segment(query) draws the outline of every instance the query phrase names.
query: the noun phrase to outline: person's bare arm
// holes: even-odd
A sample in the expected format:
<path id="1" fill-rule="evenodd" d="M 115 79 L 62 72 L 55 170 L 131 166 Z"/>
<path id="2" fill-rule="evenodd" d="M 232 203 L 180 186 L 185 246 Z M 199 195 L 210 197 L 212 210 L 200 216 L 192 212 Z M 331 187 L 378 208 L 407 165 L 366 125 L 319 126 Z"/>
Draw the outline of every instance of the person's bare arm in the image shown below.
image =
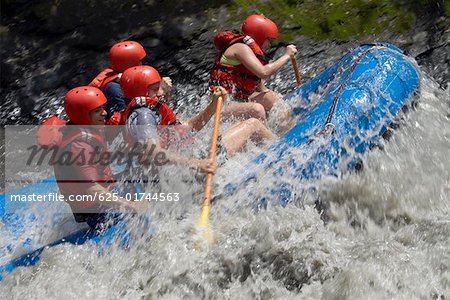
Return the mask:
<path id="1" fill-rule="evenodd" d="M 216 88 L 212 95 L 212 100 L 204 110 L 199 113 L 199 114 L 183 123 L 190 127 L 195 131 L 200 131 L 209 121 L 214 114 L 217 106 L 217 101 L 219 97 L 219 96 L 226 97 L 227 93 L 227 91 L 222 87 L 216 87 Z"/>
<path id="2" fill-rule="evenodd" d="M 217 101 L 212 100 L 205 109 L 195 116 L 188 120 L 182 123 L 192 128 L 192 130 L 196 131 L 200 131 L 209 121 L 214 114 L 215 112 Z"/>
<path id="3" fill-rule="evenodd" d="M 235 48 L 230 49 L 232 53 L 230 58 L 239 60 L 245 67 L 261 79 L 265 79 L 277 72 L 281 67 L 289 61 L 291 56 L 295 55 L 297 52 L 295 45 L 291 45 L 287 46 L 283 55 L 273 62 L 265 65 L 261 64 L 261 63 L 255 55 L 249 46 L 239 43 L 231 46 Z"/>

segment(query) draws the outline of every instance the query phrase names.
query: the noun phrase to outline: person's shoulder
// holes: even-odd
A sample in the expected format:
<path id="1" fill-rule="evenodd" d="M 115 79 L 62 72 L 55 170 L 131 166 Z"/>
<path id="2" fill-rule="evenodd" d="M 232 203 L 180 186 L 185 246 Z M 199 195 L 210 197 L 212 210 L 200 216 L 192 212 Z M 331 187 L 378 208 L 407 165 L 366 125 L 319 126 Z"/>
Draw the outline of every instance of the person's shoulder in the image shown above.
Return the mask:
<path id="1" fill-rule="evenodd" d="M 229 49 L 235 53 L 235 54 L 242 55 L 249 54 L 253 54 L 253 52 L 251 48 L 247 45 L 243 43 L 237 43 L 235 44 L 231 45 Z"/>
<path id="2" fill-rule="evenodd" d="M 136 125 L 157 125 L 158 123 L 158 117 L 155 111 L 154 111 L 147 107 L 141 107 L 134 109 L 130 114 L 128 121 L 133 123 Z"/>
<path id="3" fill-rule="evenodd" d="M 117 79 L 112 81 L 111 81 L 105 85 L 105 92 L 107 91 L 116 92 L 122 94 L 122 93 L 119 81 Z"/>
<path id="4" fill-rule="evenodd" d="M 250 46 L 249 46 L 246 44 L 242 42 L 237 42 L 239 43 L 236 43 L 229 47 L 234 47 L 236 49 L 246 49 L 251 50 Z"/>
<path id="5" fill-rule="evenodd" d="M 147 107 L 140 107 L 133 110 L 128 117 L 126 123 L 128 130 L 131 135 L 139 140 L 144 140 L 153 139 L 158 137 L 157 129 L 159 121 L 156 113 Z"/>

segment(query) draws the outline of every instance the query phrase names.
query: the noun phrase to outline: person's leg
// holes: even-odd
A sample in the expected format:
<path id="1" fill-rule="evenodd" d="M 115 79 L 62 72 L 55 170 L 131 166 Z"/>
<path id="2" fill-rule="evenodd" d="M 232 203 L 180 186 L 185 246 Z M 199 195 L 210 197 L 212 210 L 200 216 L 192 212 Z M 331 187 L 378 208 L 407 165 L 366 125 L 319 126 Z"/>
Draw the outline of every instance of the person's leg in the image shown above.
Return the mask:
<path id="1" fill-rule="evenodd" d="M 279 97 L 276 93 L 271 90 L 267 90 L 266 92 L 255 92 L 249 97 L 249 101 L 255 102 L 261 104 L 264 108 L 266 112 L 270 111 L 275 103 L 279 100 Z"/>
<path id="2" fill-rule="evenodd" d="M 292 128 L 295 124 L 295 119 L 292 114 L 292 111 L 288 105 L 282 101 L 277 101 L 271 110 L 269 115 L 267 121 L 266 125 L 277 134 L 280 135 L 284 134 Z"/>
<path id="3" fill-rule="evenodd" d="M 246 144 L 249 139 L 258 144 L 265 140 L 273 140 L 278 137 L 273 133 L 259 120 L 254 118 L 251 118 L 236 124 L 227 129 L 222 135 L 222 142 L 228 155 L 231 156 L 244 149 Z"/>
<path id="4" fill-rule="evenodd" d="M 245 102 L 231 102 L 223 112 L 222 115 L 225 120 L 229 119 L 236 120 L 244 120 L 252 118 L 258 119 L 263 123 L 267 122 L 266 121 L 266 113 L 264 108 L 261 104 L 257 103 Z"/>

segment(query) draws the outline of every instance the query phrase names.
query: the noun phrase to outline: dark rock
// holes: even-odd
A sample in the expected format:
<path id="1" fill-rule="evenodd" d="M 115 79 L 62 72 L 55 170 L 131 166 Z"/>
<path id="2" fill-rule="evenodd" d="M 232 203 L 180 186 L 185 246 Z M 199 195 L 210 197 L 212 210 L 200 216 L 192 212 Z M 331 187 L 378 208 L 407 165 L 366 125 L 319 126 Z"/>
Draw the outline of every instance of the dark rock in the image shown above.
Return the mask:
<path id="1" fill-rule="evenodd" d="M 441 86 L 443 88 L 447 88 L 450 81 L 450 31 L 448 30 L 443 32 L 441 36 L 434 42 L 424 51 L 417 54 L 416 59 L 418 62 L 424 69 L 427 73 L 432 75 Z"/>

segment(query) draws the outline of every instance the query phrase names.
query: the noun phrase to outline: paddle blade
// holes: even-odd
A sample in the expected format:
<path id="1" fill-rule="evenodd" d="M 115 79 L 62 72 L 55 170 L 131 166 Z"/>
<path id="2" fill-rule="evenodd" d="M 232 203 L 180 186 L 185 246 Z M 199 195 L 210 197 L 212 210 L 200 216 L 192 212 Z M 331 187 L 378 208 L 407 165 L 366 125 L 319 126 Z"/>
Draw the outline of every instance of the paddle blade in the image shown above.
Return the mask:
<path id="1" fill-rule="evenodd" d="M 202 209 L 200 217 L 198 221 L 198 224 L 201 231 L 201 233 L 204 239 L 209 242 L 213 242 L 213 232 L 211 226 L 208 221 L 209 219 L 209 212 L 210 206 L 203 206 Z"/>

